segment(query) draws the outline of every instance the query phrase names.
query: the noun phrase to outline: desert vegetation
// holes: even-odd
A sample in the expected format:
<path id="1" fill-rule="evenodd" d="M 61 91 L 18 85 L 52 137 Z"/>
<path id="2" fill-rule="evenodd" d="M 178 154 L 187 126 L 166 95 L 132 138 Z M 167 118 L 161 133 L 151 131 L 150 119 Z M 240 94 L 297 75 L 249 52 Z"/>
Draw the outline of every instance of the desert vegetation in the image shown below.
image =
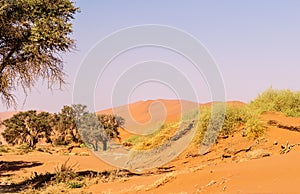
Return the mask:
<path id="1" fill-rule="evenodd" d="M 83 114 L 81 118 L 79 118 L 77 123 L 78 125 L 79 132 L 81 135 L 83 141 L 94 149 L 92 150 L 98 151 L 98 143 L 102 142 L 102 148 L 105 152 L 107 149 L 107 141 L 113 138 L 119 138 L 119 130 L 118 132 L 119 127 L 123 126 L 125 122 L 123 118 L 115 115 L 107 114 L 109 115 L 103 114 L 97 115 L 93 113 L 91 113 L 85 112 L 87 113 Z"/>
<path id="2" fill-rule="evenodd" d="M 35 85 L 37 80 L 45 80 L 48 84 L 48 88 L 54 88 L 56 83 L 60 87 L 65 83 L 64 76 L 64 64 L 61 57 L 61 53 L 66 53 L 75 47 L 74 41 L 70 35 L 72 32 L 72 20 L 74 16 L 79 10 L 72 1 L 68 0 L 54 1 L 56 0 L 38 0 L 34 1 L 24 0 L 1 0 L 0 3 L 0 97 L 3 103 L 9 107 L 16 105 L 16 99 L 14 92 L 21 88 L 26 94 Z"/>
<path id="3" fill-rule="evenodd" d="M 97 115 L 86 110 L 86 106 L 77 104 L 79 105 L 64 106 L 59 113 L 52 114 L 47 112 L 41 112 L 39 113 L 35 110 L 20 112 L 14 115 L 10 118 L 3 121 L 2 124 L 6 128 L 2 134 L 7 143 L 14 145 L 26 145 L 33 150 L 38 142 L 44 141 L 46 143 L 50 143 L 55 146 L 60 145 L 81 144 L 85 142 L 90 145 L 92 145 L 95 150 L 98 150 L 98 142 L 103 142 L 103 149 L 106 150 L 106 143 L 109 139 L 117 137 L 119 136 L 118 128 L 124 124 L 124 119 L 121 117 L 113 115 Z"/>
<path id="4" fill-rule="evenodd" d="M 214 122 L 223 122 L 223 126 L 219 129 L 214 129 L 214 123 L 211 123 L 211 118 L 212 112 L 211 114 L 212 109 L 210 107 L 206 107 L 201 110 L 202 112 L 200 115 L 199 122 L 195 138 L 194 139 L 194 144 L 199 145 L 200 143 L 207 144 L 215 143 L 215 140 L 219 137 L 226 138 L 231 135 L 238 130 L 242 130 L 242 134 L 246 137 L 251 138 L 256 138 L 261 137 L 264 133 L 265 128 L 263 122 L 261 122 L 260 114 L 259 114 L 247 105 L 232 105 L 228 104 L 230 105 L 226 105 L 226 110 L 223 116 L 221 115 L 215 118 Z"/>
<path id="5" fill-rule="evenodd" d="M 158 130 L 153 133 L 149 135 L 145 136 L 134 135 L 129 138 L 125 140 L 125 145 L 133 146 L 132 147 L 133 149 L 138 150 L 147 150 L 152 149 L 161 145 L 165 143 L 171 139 L 171 138 L 176 132 L 178 130 L 179 124 L 178 122 L 170 122 L 162 125 Z"/>
<path id="6" fill-rule="evenodd" d="M 250 102 L 249 106 L 253 111 L 257 111 L 258 113 L 262 113 L 267 111 L 280 112 L 286 115 L 286 116 L 295 117 L 300 117 L 300 92 L 294 92 L 290 90 L 279 90 L 273 89 L 272 87 L 260 94 L 257 98 Z"/>
<path id="7" fill-rule="evenodd" d="M 154 149 L 164 144 L 168 147 L 168 142 L 176 141 L 186 134 L 181 126 L 188 130 L 194 129 L 195 133 L 187 153 L 185 153 L 179 161 L 184 160 L 179 166 L 168 166 L 137 174 L 124 170 L 117 169 L 100 171 L 81 171 L 77 163 L 70 163 L 69 159 L 53 168 L 53 172 L 40 173 L 34 172 L 18 184 L 9 179 L 5 179 L 7 191 L 22 190 L 23 193 L 74 193 L 78 192 L 85 193 L 86 188 L 99 183 L 112 183 L 116 181 L 120 184 L 129 180 L 131 176 L 147 176 L 155 174 L 159 177 L 148 185 L 142 185 L 132 188 L 135 191 L 151 191 L 162 187 L 175 181 L 181 172 L 173 170 L 186 163 L 189 158 L 194 158 L 203 162 L 209 161 L 221 161 L 230 159 L 234 162 L 239 162 L 271 156 L 274 149 L 278 150 L 278 154 L 286 154 L 299 147 L 300 142 L 284 142 L 277 148 L 278 140 L 274 139 L 272 143 L 263 135 L 274 127 L 291 131 L 298 131 L 298 126 L 292 125 L 285 125 L 283 121 L 265 119 L 265 113 L 270 111 L 281 112 L 280 114 L 296 117 L 296 114 L 290 115 L 285 112 L 292 103 L 280 103 L 281 109 L 273 108 L 266 109 L 270 106 L 261 106 L 257 104 L 266 103 L 277 104 L 285 99 L 290 100 L 297 97 L 297 93 L 270 89 L 260 95 L 249 104 L 225 104 L 226 111 L 222 112 L 223 105 L 216 103 L 214 107 L 206 105 L 183 114 L 181 121 L 166 122 L 155 132 L 147 136 L 133 135 L 126 139 L 119 140 L 119 128 L 124 126 L 125 120 L 120 116 L 108 114 L 95 114 L 88 111 L 85 105 L 78 105 L 64 106 L 60 112 L 54 114 L 32 110 L 18 113 L 2 122 L 5 129 L 2 135 L 8 143 L 15 146 L 0 145 L 0 155 L 25 155 L 29 152 L 40 153 L 70 157 L 74 156 L 83 157 L 90 157 L 86 152 L 90 149 L 97 151 L 101 149 L 106 151 L 108 141 L 115 141 L 115 143 L 122 143 L 124 147 L 137 151 Z M 190 151 L 201 145 L 215 145 L 222 148 L 202 157 L 203 161 L 197 152 Z M 78 154 L 69 152 L 60 154 L 70 146 L 75 144 L 82 145 Z M 4 161 L 0 163 L 3 172 L 12 167 L 8 167 L 14 163 Z M 211 187 L 219 181 L 211 180 L 206 185 L 201 187 L 206 189 Z M 23 166 L 39 166 L 43 163 L 27 162 Z M 190 170 L 195 173 L 204 167 L 193 166 Z M 21 168 L 23 161 L 15 164 L 14 168 Z M 217 117 L 211 122 L 213 108 Z M 223 122 L 222 128 L 218 128 L 217 122 Z M 234 140 L 237 136 L 241 138 L 240 142 Z M 296 105 L 292 112 L 297 112 Z M 273 99 L 269 100 L 271 92 Z M 43 146 L 45 142 L 48 146 Z"/>
<path id="8" fill-rule="evenodd" d="M 261 115 L 265 112 L 280 112 L 287 116 L 294 117 L 300 117 L 300 93 L 289 90 L 277 90 L 269 88 L 248 104 L 242 105 L 227 104 L 225 113 L 221 110 L 219 114 L 217 110 L 222 108 L 220 104 L 219 108 L 217 102 L 215 108 L 216 113 L 213 122 L 211 122 L 212 110 L 212 106 L 204 106 L 199 109 L 184 113 L 181 122 L 190 122 L 197 119 L 197 129 L 193 141 L 195 145 L 215 143 L 216 140 L 221 137 L 225 138 L 231 135 L 239 129 L 244 136 L 253 139 L 261 137 L 265 132 L 266 128 L 265 124 L 261 119 Z M 144 150 L 159 146 L 170 139 L 173 136 L 180 125 L 180 122 L 174 122 L 172 123 L 165 123 L 161 128 L 151 135 L 145 136 L 133 136 L 125 140 L 135 149 L 140 150 Z M 224 123 L 220 129 L 216 127 L 219 122 Z"/>
<path id="9" fill-rule="evenodd" d="M 189 108 L 195 106 L 194 110 L 182 113 L 177 102 L 166 103 L 164 123 L 159 118 L 151 119 L 138 132 L 149 132 L 147 124 L 160 127 L 153 133 L 143 136 L 119 130 L 125 126 L 125 121 L 120 115 L 90 113 L 86 106 L 80 104 L 66 105 L 57 113 L 34 110 L 29 110 L 15 113 L 9 118 L 0 121 L 1 138 L 0 145 L 0 193 L 48 194 L 53 193 L 140 193 L 148 192 L 153 193 L 292 193 L 299 192 L 299 185 L 300 117 L 300 92 L 289 90 L 278 90 L 271 87 L 259 95 L 248 104 L 240 103 L 235 104 L 215 102 L 200 105 L 195 102 L 186 102 Z M 116 4 L 105 3 L 98 7 L 89 2 L 84 7 L 84 16 L 81 21 L 88 22 L 99 28 L 89 29 L 89 24 L 75 28 L 87 31 L 73 36 L 73 20 L 80 9 L 76 5 L 80 1 L 67 0 L 0 0 L 0 102 L 8 109 L 17 109 L 20 91 L 25 95 L 25 102 L 28 94 L 43 81 L 48 89 L 62 89 L 66 82 L 65 60 L 80 61 L 65 55 L 76 49 L 76 42 L 72 37 L 83 37 L 92 31 L 96 33 L 100 28 L 108 27 L 101 18 L 109 18 L 111 23 L 126 13 L 139 14 L 138 20 L 151 19 L 153 11 L 145 11 L 143 7 L 156 10 L 155 2 L 142 7 L 136 3 L 132 6 L 123 6 L 120 10 Z M 275 32 L 274 36 L 284 34 L 284 30 L 298 31 L 292 24 L 294 15 L 284 14 L 283 23 L 285 18 L 289 18 L 287 27 L 278 29 L 273 25 L 277 6 L 285 13 L 285 9 L 295 14 L 297 6 L 279 4 L 275 3 L 268 15 L 263 6 L 246 5 L 246 10 L 241 7 L 241 19 L 247 19 L 247 24 L 254 23 L 245 30 L 250 34 L 249 29 L 267 25 L 259 35 L 263 43 L 271 42 L 265 35 Z M 232 27 L 231 20 L 237 24 L 238 13 L 226 14 L 227 10 L 208 3 L 203 7 L 208 8 L 212 7 L 221 13 L 207 12 L 216 17 L 205 17 L 205 12 L 196 9 L 182 9 L 192 11 L 186 17 L 177 17 L 184 22 L 191 18 L 205 18 L 204 24 L 211 24 L 209 18 L 213 18 L 214 28 L 220 26 L 229 32 L 233 30 L 243 37 L 243 27 L 239 29 L 226 29 L 222 23 Z M 152 103 L 137 102 L 133 109 L 137 107 L 140 121 L 146 121 L 150 109 L 158 110 L 152 100 Z M 255 69 L 259 74 L 256 84 L 268 79 L 265 71 L 271 68 L 264 68 Z M 121 166 L 129 169 L 120 169 L 103 162 L 99 157 L 120 162 Z M 272 82 L 277 85 L 274 75 L 280 75 L 283 80 L 294 81 L 295 76 L 274 72 Z M 195 46 L 188 41 L 184 45 L 189 47 L 180 51 L 192 51 Z M 172 13 L 179 13 L 174 6 L 167 12 L 173 20 Z M 90 8 L 105 15 L 86 14 Z M 267 15 L 261 25 L 257 19 L 261 15 Z M 111 40 L 123 30 L 108 36 L 106 40 Z M 145 168 L 151 163 L 158 165 L 151 169 Z M 155 17 L 168 20 L 161 13 Z M 261 51 L 269 51 L 273 58 L 274 53 L 266 48 Z M 250 162 L 264 157 L 269 157 L 259 161 Z M 285 48 L 295 48 L 287 43 Z M 164 111 L 157 111 L 158 118 Z M 157 29 L 148 25 L 145 29 Z M 287 56 L 293 56 L 293 52 L 288 52 Z M 244 81 L 238 85 L 246 87 Z M 133 124 L 128 128 L 140 127 Z M 108 13 L 113 13 L 115 17 L 110 17 Z M 166 39 L 165 43 L 171 43 L 170 39 Z M 111 49 L 118 44 L 110 44 Z M 164 74 L 158 67 L 157 72 Z M 189 8 L 189 3 L 182 7 Z M 178 148 L 186 149 L 176 152 Z M 227 71 L 233 70 L 224 66 Z M 277 153 L 278 157 L 270 158 Z M 130 19 L 129 23 L 137 23 Z M 261 58 L 253 58 L 255 62 Z M 100 29 L 101 33 L 108 30 Z M 133 14 L 131 19 L 137 19 Z M 249 80 L 254 77 L 249 74 Z M 167 101 L 159 100 L 161 104 Z M 173 33 L 177 37 L 181 34 Z M 88 96 L 87 92 L 81 94 Z M 293 64 L 293 60 L 287 62 Z M 150 108 L 144 111 L 144 107 Z"/>
<path id="10" fill-rule="evenodd" d="M 212 114 L 212 107 L 205 106 L 198 109 L 190 112 L 184 113 L 182 120 L 178 122 L 171 122 L 163 124 L 157 131 L 152 134 L 145 136 L 141 136 L 135 135 L 125 140 L 126 144 L 124 145 L 131 145 L 133 149 L 140 150 L 145 150 L 153 148 L 158 146 L 170 140 L 173 135 L 175 134 L 179 127 L 183 123 L 192 123 L 193 121 L 197 121 L 195 125 L 196 129 L 195 137 L 193 139 L 194 144 L 198 146 L 200 143 L 207 144 L 215 143 L 218 137 L 227 137 L 232 134 L 238 130 L 241 130 L 245 137 L 252 138 L 256 138 L 261 137 L 264 133 L 265 129 L 263 121 L 261 123 L 260 115 L 248 105 L 226 105 L 226 112 L 221 111 L 218 114 L 218 109 L 220 109 L 217 104 L 215 108 L 216 110 L 215 117 L 213 121 L 211 120 Z M 217 128 L 219 125 L 219 123 L 223 123 L 222 128 Z"/>

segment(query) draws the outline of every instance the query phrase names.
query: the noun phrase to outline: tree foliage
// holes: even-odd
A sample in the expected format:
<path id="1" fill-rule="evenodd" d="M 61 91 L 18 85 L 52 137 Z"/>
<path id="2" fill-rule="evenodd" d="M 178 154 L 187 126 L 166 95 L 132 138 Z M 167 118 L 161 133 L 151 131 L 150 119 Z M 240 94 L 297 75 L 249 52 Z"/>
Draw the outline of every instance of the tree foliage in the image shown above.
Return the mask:
<path id="1" fill-rule="evenodd" d="M 84 142 L 91 145 L 95 151 L 98 151 L 98 143 L 102 141 L 103 147 L 106 147 L 106 143 L 108 140 L 109 139 L 107 135 L 103 129 L 103 127 L 99 120 L 97 115 L 93 113 L 86 113 L 88 114 L 84 114 L 78 123 L 78 126 L 79 132 Z"/>
<path id="2" fill-rule="evenodd" d="M 98 152 L 98 143 L 102 141 L 102 149 L 105 151 L 107 148 L 107 143 L 109 139 L 114 138 L 119 138 L 119 133 L 118 129 L 123 126 L 125 122 L 123 118 L 115 115 L 107 114 L 109 115 L 103 114 L 97 115 L 93 113 L 87 113 L 82 116 L 80 121 L 79 124 L 78 128 L 83 140 L 87 143 L 91 144 L 96 152 L 97 150 Z"/>
<path id="3" fill-rule="evenodd" d="M 77 105 L 65 106 L 62 108 L 60 112 L 53 114 L 46 112 L 38 113 L 34 110 L 23 112 L 19 112 L 12 117 L 3 121 L 2 124 L 6 127 L 2 134 L 7 142 L 13 145 L 27 143 L 32 149 L 39 141 L 43 139 L 48 143 L 55 145 L 68 145 L 72 143 L 80 143 L 85 142 L 92 145 L 95 150 L 98 150 L 98 143 L 102 142 L 102 148 L 106 150 L 108 140 L 112 138 L 118 138 L 119 133 L 118 128 L 124 125 L 124 119 L 118 116 L 112 115 L 97 115 L 88 111 L 86 106 L 78 104 Z"/>
<path id="4" fill-rule="evenodd" d="M 51 118 L 51 114 L 46 112 L 37 113 L 35 110 L 29 110 L 31 111 L 22 112 L 15 114 L 12 118 L 4 120 L 2 124 L 6 127 L 2 134 L 7 142 L 14 145 L 17 144 L 28 143 L 29 147 L 34 148 L 40 139 L 46 138 L 45 139 L 49 140 L 50 133 L 51 129 L 50 122 Z"/>
<path id="5" fill-rule="evenodd" d="M 80 142 L 80 137 L 77 130 L 76 125 L 74 109 L 70 106 L 64 106 L 59 113 L 54 114 L 53 116 L 52 125 L 51 140 L 52 144 L 57 145 L 67 145 L 73 142 L 77 143 Z"/>
<path id="6" fill-rule="evenodd" d="M 119 133 L 118 128 L 124 125 L 124 119 L 122 117 L 110 114 L 102 114 L 98 115 L 99 122 L 101 123 L 104 130 L 110 139 L 111 138 L 117 138 L 119 137 Z"/>
<path id="7" fill-rule="evenodd" d="M 70 0 L 1 0 L 0 3 L 0 96 L 3 102 L 8 106 L 15 105 L 15 98 L 12 93 L 19 87 L 22 87 L 25 93 L 34 85 L 38 79 L 48 80 L 48 87 L 51 88 L 57 83 L 61 86 L 64 82 L 63 62 L 60 55 L 74 48 L 74 41 L 70 36 L 72 29 L 71 21 L 78 10 Z"/>

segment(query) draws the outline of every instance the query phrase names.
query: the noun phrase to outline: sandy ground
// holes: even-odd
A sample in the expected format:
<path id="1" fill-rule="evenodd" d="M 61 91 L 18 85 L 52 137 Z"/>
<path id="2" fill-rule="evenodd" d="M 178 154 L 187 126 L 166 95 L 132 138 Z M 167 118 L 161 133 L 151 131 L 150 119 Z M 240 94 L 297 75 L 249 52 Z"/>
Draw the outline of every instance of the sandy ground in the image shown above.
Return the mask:
<path id="1" fill-rule="evenodd" d="M 219 141 L 219 143 L 212 148 L 211 152 L 204 156 L 194 156 L 197 152 L 197 148 L 191 147 L 170 163 L 164 166 L 167 170 L 169 167 L 171 172 L 154 174 L 150 176 L 133 177 L 124 182 L 100 184 L 101 185 L 94 185 L 89 188 L 94 193 L 108 192 L 115 193 L 299 193 L 300 169 L 299 161 L 300 157 L 300 146 L 295 146 L 288 154 L 280 154 L 281 149 L 281 145 L 286 145 L 287 141 L 291 144 L 300 143 L 300 133 L 270 126 L 263 138 L 256 141 L 242 137 L 240 131 L 236 132 L 233 137 Z M 284 124 L 300 126 L 300 118 L 288 118 L 276 113 L 269 113 L 264 115 L 264 121 L 275 120 Z M 252 146 L 251 152 L 242 152 L 230 158 L 222 158 L 225 149 L 239 150 L 247 147 Z M 270 155 L 256 159 L 252 158 L 251 154 L 254 154 L 261 151 Z"/>
<path id="2" fill-rule="evenodd" d="M 212 147 L 211 151 L 203 156 L 198 156 L 199 148 L 192 145 L 178 157 L 161 168 L 148 171 L 139 172 L 140 176 L 133 176 L 125 177 L 124 179 L 106 183 L 101 183 L 90 185 L 82 189 L 73 189 L 78 191 L 82 190 L 94 193 L 299 193 L 300 174 L 300 146 L 296 145 L 300 142 L 300 133 L 281 128 L 276 125 L 267 124 L 270 120 L 274 121 L 278 124 L 289 127 L 292 126 L 296 127 L 300 126 L 300 118 L 290 118 L 278 113 L 264 113 L 263 118 L 267 126 L 267 130 L 263 137 L 256 140 L 250 140 L 242 136 L 240 129 L 235 132 L 233 136 L 225 139 L 220 139 L 216 145 Z M 33 172 L 43 173 L 48 172 L 54 172 L 54 168 L 68 159 L 70 164 L 78 164 L 78 171 L 86 170 L 101 171 L 115 168 L 102 161 L 87 150 L 77 148 L 67 155 L 53 152 L 53 154 L 39 152 L 35 152 L 23 155 L 12 155 L 8 153 L 0 157 L 0 161 L 21 161 L 28 165 L 21 165 L 16 168 L 4 171 L 0 170 L 0 177 L 1 183 L 7 182 L 9 178 L 16 182 L 22 179 L 22 177 L 28 177 Z M 150 118 L 147 109 L 154 102 L 143 101 L 132 105 L 134 114 L 139 121 L 146 121 Z M 173 116 L 168 117 L 167 120 L 177 119 L 179 117 L 174 116 L 179 106 L 175 101 L 166 101 L 165 105 L 167 112 L 174 113 Z M 280 154 L 284 146 L 289 147 L 286 145 L 294 145 L 288 153 Z M 125 131 L 121 131 L 121 136 L 127 137 L 132 135 Z M 108 112 L 111 110 L 107 110 L 103 112 Z M 161 99 L 161 103 L 165 103 Z"/>

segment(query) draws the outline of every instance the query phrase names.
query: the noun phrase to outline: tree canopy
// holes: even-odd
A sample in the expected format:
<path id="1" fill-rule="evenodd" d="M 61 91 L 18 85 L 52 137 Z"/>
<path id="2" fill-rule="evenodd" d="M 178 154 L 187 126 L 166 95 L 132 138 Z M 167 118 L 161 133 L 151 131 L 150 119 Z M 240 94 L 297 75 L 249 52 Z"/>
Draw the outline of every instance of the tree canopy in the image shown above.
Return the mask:
<path id="1" fill-rule="evenodd" d="M 34 110 L 30 110 L 25 112 L 20 112 L 5 120 L 1 123 L 6 127 L 2 134 L 4 138 L 9 144 L 16 145 L 25 143 L 33 149 L 40 140 L 44 140 L 44 142 L 53 144 L 54 145 L 68 145 L 74 143 L 86 143 L 93 146 L 94 150 L 98 151 L 98 143 L 102 142 L 102 149 L 106 151 L 108 139 L 115 138 L 119 138 L 118 128 L 124 125 L 124 118 L 114 115 L 97 115 L 88 111 L 86 106 L 78 104 L 74 105 L 63 107 L 60 112 L 52 114 L 47 112 L 38 112 Z"/>
<path id="2" fill-rule="evenodd" d="M 40 139 L 49 139 L 51 128 L 49 122 L 51 118 L 51 114 L 46 112 L 38 113 L 34 110 L 24 112 L 20 112 L 14 115 L 12 118 L 4 120 L 3 124 L 6 128 L 2 134 L 6 141 L 11 144 L 15 145 L 16 144 L 20 144 L 27 143 L 29 147 L 34 148 Z"/>
<path id="3" fill-rule="evenodd" d="M 61 54 L 69 51 L 73 49 L 75 45 L 74 40 L 69 36 L 72 32 L 72 25 L 71 21 L 74 17 L 75 13 L 79 10 L 72 1 L 68 0 L 1 0 L 0 3 L 0 95 L 2 102 L 9 107 L 16 104 L 15 96 L 13 94 L 20 86 L 25 93 L 33 87 L 38 79 L 46 80 L 49 88 L 53 88 L 55 83 L 61 87 L 64 82 L 64 78 L 63 63 Z"/>
<path id="4" fill-rule="evenodd" d="M 94 113 L 85 113 L 87 114 L 83 114 L 78 123 L 78 129 L 83 141 L 87 143 L 92 145 L 95 151 L 98 151 L 98 143 L 102 141 L 102 149 L 105 151 L 107 148 L 107 142 L 112 138 L 119 138 L 119 133 L 118 129 L 124 125 L 125 121 L 122 117 L 110 114 L 103 114 L 97 115 Z"/>

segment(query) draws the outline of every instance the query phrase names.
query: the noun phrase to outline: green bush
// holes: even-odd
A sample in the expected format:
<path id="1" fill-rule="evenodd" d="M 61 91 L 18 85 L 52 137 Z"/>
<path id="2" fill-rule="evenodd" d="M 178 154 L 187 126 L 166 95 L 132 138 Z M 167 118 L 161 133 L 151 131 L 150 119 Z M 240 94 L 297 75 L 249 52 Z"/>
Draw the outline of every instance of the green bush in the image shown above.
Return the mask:
<path id="1" fill-rule="evenodd" d="M 247 137 L 252 138 L 257 138 L 263 135 L 265 131 L 266 127 L 262 124 L 264 123 L 258 118 L 260 117 L 252 117 L 246 122 L 245 126 L 245 130 Z"/>
<path id="2" fill-rule="evenodd" d="M 252 114 L 250 110 L 247 106 L 227 105 L 224 113 L 220 107 L 216 106 L 216 110 L 215 118 L 211 121 L 212 109 L 209 107 L 205 107 L 200 110 L 201 112 L 199 120 L 201 121 L 198 124 L 196 134 L 194 138 L 194 142 L 197 146 L 201 143 L 205 144 L 209 144 L 214 143 L 216 139 L 219 135 L 224 136 L 230 135 L 240 126 L 246 123 L 249 118 L 250 118 Z M 208 129 L 208 134 L 207 132 Z"/>
<path id="3" fill-rule="evenodd" d="M 237 128 L 248 121 L 247 120 L 251 117 L 250 109 L 249 111 L 248 107 L 244 106 L 229 105 L 226 107 L 226 111 L 223 125 L 221 131 L 220 130 L 221 135 L 229 135 L 233 133 L 236 128 Z"/>
<path id="4" fill-rule="evenodd" d="M 300 117 L 300 92 L 294 92 L 290 90 L 276 90 L 272 88 L 270 88 L 261 94 L 254 100 L 250 103 L 250 108 L 254 111 L 261 113 L 268 111 L 281 112 L 287 116 L 296 117 Z"/>

